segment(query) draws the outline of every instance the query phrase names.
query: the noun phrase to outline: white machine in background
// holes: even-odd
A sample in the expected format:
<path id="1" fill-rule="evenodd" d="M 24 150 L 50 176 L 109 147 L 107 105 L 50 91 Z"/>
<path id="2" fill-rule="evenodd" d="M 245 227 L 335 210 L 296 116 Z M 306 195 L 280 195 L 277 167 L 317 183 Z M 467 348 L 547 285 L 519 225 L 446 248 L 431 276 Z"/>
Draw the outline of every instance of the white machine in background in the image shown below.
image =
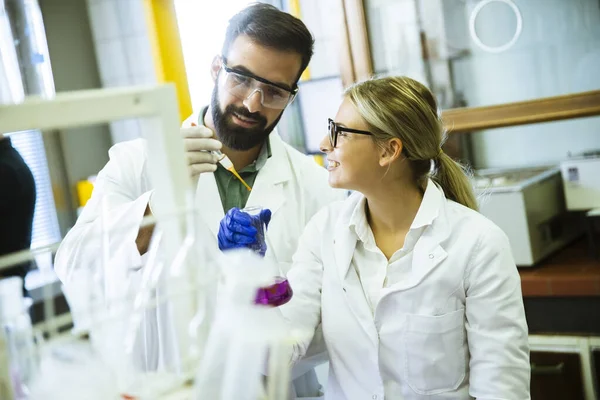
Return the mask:
<path id="1" fill-rule="evenodd" d="M 515 261 L 518 267 L 530 267 L 569 243 L 582 233 L 583 226 L 579 215 L 566 212 L 560 170 L 552 167 L 536 167 L 538 168 L 481 170 L 475 172 L 475 184 L 479 202 L 480 212 L 499 226 L 508 236 Z"/>
<path id="2" fill-rule="evenodd" d="M 586 232 L 589 250 L 592 258 L 600 260 L 600 151 L 592 151 L 573 157 L 561 162 L 561 170 L 567 208 L 570 210 L 581 210 L 586 212 Z"/>
<path id="3" fill-rule="evenodd" d="M 565 194 L 567 210 L 587 210 L 600 208 L 600 151 L 588 153 L 562 161 L 560 165 Z"/>

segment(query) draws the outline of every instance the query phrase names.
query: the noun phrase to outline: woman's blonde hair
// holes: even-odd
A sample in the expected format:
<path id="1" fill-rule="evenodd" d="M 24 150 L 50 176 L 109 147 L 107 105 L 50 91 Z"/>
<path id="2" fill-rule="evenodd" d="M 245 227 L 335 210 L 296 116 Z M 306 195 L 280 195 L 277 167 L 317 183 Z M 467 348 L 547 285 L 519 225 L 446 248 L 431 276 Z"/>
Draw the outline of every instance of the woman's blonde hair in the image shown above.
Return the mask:
<path id="1" fill-rule="evenodd" d="M 357 83 L 345 90 L 345 94 L 353 103 L 362 117 L 370 127 L 375 139 L 380 145 L 393 138 L 399 138 L 403 144 L 403 153 L 413 167 L 415 181 L 423 190 L 429 177 L 439 184 L 448 198 L 477 211 L 477 203 L 468 174 L 468 170 L 442 151 L 441 147 L 445 140 L 446 136 L 433 94 L 422 84 L 407 77 L 385 77 L 372 79 Z M 435 169 L 431 169 L 431 160 L 435 161 Z"/>

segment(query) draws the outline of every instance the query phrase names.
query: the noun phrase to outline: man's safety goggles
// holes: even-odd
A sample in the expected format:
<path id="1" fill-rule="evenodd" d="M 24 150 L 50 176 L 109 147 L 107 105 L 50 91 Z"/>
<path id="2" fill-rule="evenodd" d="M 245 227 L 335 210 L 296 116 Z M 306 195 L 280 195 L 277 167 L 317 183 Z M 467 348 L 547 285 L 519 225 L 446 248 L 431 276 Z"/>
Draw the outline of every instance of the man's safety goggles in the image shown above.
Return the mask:
<path id="1" fill-rule="evenodd" d="M 261 104 L 265 107 L 276 109 L 284 109 L 288 104 L 292 102 L 298 92 L 298 88 L 289 89 L 282 86 L 246 72 L 232 69 L 227 66 L 224 59 L 222 59 L 222 68 L 225 72 L 225 87 L 227 91 L 237 98 L 244 100 L 255 94 L 255 92 L 259 92 L 261 96 Z"/>

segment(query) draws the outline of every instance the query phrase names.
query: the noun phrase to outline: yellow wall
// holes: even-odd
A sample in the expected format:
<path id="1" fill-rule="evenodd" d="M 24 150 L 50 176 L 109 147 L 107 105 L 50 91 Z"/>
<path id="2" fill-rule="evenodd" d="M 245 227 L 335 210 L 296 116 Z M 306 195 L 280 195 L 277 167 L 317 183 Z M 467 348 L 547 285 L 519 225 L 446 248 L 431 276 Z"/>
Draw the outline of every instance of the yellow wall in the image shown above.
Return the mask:
<path id="1" fill-rule="evenodd" d="M 187 118 L 192 112 L 192 107 L 179 32 L 174 4 L 173 0 L 144 0 L 145 11 L 149 29 L 149 35 L 153 53 L 158 82 L 170 82 L 175 84 L 177 91 L 181 121 Z"/>
<path id="2" fill-rule="evenodd" d="M 301 19 L 301 13 L 300 0 L 289 0 L 289 6 L 290 14 L 296 17 L 297 18 Z M 309 80 L 310 78 L 310 69 L 308 66 L 303 73 L 300 78 L 300 80 Z"/>

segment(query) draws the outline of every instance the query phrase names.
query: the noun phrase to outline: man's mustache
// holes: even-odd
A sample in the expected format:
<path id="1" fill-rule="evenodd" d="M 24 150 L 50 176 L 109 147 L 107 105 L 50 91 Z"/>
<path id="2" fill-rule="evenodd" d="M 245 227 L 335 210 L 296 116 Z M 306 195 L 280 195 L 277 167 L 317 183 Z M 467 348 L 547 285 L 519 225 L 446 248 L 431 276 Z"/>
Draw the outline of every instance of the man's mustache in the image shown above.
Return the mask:
<path id="1" fill-rule="evenodd" d="M 231 105 L 229 105 L 226 109 L 226 113 L 230 113 L 230 114 L 234 113 L 242 117 L 253 120 L 262 124 L 266 124 L 266 118 L 259 113 L 258 112 L 252 113 L 250 113 L 247 109 L 243 108 L 237 108 Z"/>

